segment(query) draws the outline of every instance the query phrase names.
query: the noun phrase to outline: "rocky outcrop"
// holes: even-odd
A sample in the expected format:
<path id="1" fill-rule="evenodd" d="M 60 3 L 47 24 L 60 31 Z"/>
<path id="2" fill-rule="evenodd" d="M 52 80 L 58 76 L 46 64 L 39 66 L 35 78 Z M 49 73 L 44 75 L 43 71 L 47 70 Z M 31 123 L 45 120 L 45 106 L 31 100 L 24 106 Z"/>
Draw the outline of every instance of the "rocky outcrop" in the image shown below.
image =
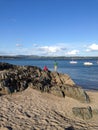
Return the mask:
<path id="1" fill-rule="evenodd" d="M 0 63 L 0 95 L 8 94 L 10 93 L 22 91 L 29 87 L 32 87 L 34 89 L 41 90 L 39 91 L 51 93 L 58 96 L 63 97 L 68 96 L 74 98 L 83 102 L 88 102 L 90 101 L 89 97 L 83 89 L 75 84 L 73 80 L 71 79 L 69 75 L 65 74 L 62 74 L 57 72 L 45 71 L 38 67 L 34 66 L 19 66 L 6 63 Z"/>

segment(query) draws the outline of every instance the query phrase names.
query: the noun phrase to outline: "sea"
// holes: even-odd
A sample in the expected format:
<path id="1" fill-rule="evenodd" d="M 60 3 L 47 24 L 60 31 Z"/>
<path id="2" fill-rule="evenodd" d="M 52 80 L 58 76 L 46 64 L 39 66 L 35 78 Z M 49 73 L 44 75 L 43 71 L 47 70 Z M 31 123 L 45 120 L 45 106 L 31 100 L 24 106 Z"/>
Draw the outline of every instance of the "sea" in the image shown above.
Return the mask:
<path id="1" fill-rule="evenodd" d="M 68 74 L 75 83 L 80 86 L 84 89 L 89 90 L 98 90 L 98 60 L 96 59 L 77 59 L 77 63 L 75 64 L 70 64 L 70 60 L 72 59 L 56 59 L 57 64 L 58 62 L 58 67 L 57 72 L 65 74 Z M 50 71 L 54 71 L 54 59 L 0 59 L 0 62 L 4 62 L 9 63 L 16 65 L 22 65 L 37 66 L 41 68 L 42 70 L 46 64 L 46 66 L 47 66 Z M 90 66 L 85 66 L 84 63 L 85 62 L 91 62 L 94 64 Z"/>

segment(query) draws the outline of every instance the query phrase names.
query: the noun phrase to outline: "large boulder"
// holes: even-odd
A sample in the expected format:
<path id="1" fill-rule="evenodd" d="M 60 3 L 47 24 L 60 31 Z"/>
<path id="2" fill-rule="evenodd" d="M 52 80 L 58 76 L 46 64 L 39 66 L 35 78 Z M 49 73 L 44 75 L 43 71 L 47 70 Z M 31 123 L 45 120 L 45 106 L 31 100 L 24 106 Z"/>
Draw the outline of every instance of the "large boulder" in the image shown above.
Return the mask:
<path id="1" fill-rule="evenodd" d="M 69 97 L 71 97 L 78 100 L 82 102 L 90 102 L 90 99 L 86 92 L 80 87 L 76 85 L 70 86 L 66 84 L 64 84 L 64 86 L 63 84 L 61 88 L 64 94 L 65 95 Z"/>
<path id="2" fill-rule="evenodd" d="M 55 95 L 59 95 L 60 96 L 65 97 L 65 95 L 72 98 L 76 99 L 82 102 L 90 102 L 89 96 L 87 94 L 81 87 L 76 85 L 74 81 L 71 79 L 69 75 L 65 74 L 63 74 L 55 72 L 51 72 L 51 78 L 52 76 L 51 80 L 52 79 L 51 81 L 53 86 L 51 88 L 51 93 Z"/>

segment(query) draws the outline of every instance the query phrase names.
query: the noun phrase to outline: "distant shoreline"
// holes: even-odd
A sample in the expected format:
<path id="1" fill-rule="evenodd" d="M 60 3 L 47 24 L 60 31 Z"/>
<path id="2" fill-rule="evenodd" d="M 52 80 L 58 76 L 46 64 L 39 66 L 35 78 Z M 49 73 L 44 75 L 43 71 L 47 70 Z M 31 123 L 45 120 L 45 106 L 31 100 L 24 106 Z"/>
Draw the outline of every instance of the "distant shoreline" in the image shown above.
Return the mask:
<path id="1" fill-rule="evenodd" d="M 62 56 L 43 56 L 29 55 L 21 55 L 11 56 L 7 55 L 9 56 L 0 56 L 0 59 L 70 59 L 68 60 L 73 59 L 78 59 L 76 60 L 81 59 L 94 59 L 98 60 L 98 56 L 91 56 L 93 57 L 89 56 L 68 56 L 70 57 Z"/>

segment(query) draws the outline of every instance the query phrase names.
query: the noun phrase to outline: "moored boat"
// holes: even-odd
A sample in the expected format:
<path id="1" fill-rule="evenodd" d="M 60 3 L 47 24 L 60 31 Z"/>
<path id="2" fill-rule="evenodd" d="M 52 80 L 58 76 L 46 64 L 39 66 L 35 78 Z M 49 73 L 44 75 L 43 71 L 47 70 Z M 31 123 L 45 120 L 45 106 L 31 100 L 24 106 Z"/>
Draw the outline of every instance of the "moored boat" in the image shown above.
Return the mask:
<path id="1" fill-rule="evenodd" d="M 84 62 L 84 65 L 91 66 L 89 65 L 93 65 L 93 63 L 91 62 Z"/>
<path id="2" fill-rule="evenodd" d="M 74 60 L 70 61 L 70 64 L 77 64 L 77 61 L 72 61 Z"/>

